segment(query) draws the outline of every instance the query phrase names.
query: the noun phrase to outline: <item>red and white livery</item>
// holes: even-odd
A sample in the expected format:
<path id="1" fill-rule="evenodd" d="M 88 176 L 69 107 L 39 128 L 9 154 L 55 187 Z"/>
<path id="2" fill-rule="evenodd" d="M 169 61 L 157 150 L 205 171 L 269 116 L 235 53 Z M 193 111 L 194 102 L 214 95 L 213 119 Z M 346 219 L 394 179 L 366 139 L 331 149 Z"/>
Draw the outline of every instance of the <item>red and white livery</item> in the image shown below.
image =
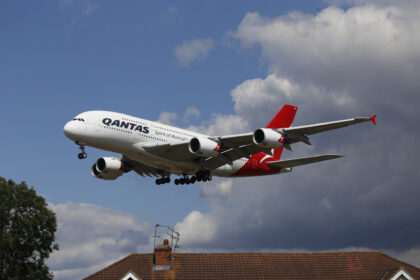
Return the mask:
<path id="1" fill-rule="evenodd" d="M 80 146 L 81 152 L 77 155 L 81 159 L 86 158 L 85 145 L 121 154 L 123 157 L 103 157 L 98 159 L 91 168 L 92 175 L 99 179 L 114 180 L 123 174 L 132 170 L 142 176 L 157 177 L 156 184 L 169 183 L 171 175 L 177 175 L 181 177 L 175 179 L 175 184 L 186 184 L 211 180 L 212 176 L 229 177 L 270 175 L 292 171 L 292 167 L 338 158 L 343 156 L 331 154 L 284 160 L 280 160 L 284 148 L 291 150 L 291 144 L 301 142 L 311 145 L 308 136 L 314 134 L 347 126 L 363 122 L 371 121 L 376 125 L 376 115 L 370 118 L 362 117 L 344 120 L 295 127 L 291 126 L 298 108 L 290 105 L 284 105 L 281 109 L 265 128 L 258 128 L 254 132 L 223 136 L 210 136 L 119 113 L 106 111 L 90 111 L 79 114 L 64 126 L 64 132 L 66 136 Z"/>

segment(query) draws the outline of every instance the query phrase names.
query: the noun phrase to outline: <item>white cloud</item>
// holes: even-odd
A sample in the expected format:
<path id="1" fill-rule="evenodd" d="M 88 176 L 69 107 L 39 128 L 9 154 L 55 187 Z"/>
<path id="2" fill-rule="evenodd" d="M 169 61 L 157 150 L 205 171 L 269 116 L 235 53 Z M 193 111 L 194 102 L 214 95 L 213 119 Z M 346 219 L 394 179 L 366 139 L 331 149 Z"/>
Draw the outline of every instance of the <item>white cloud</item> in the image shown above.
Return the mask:
<path id="1" fill-rule="evenodd" d="M 170 112 L 161 112 L 159 116 L 158 122 L 169 125 L 175 125 L 175 121 L 176 121 L 178 117 L 176 113 Z"/>
<path id="2" fill-rule="evenodd" d="M 95 205 L 82 203 L 75 203 L 53 204 L 49 203 L 50 208 L 56 213 L 58 222 L 57 241 L 61 250 L 53 253 L 48 261 L 48 264 L 55 275 L 55 279 L 74 279 L 84 277 L 127 255 L 132 252 L 152 251 L 152 244 L 150 239 L 151 233 L 151 227 L 149 223 L 143 221 L 137 216 L 119 211 Z"/>
<path id="3" fill-rule="evenodd" d="M 198 118 L 200 116 L 200 112 L 199 111 L 196 107 L 192 106 L 189 106 L 185 112 L 183 117 L 183 121 L 186 123 L 191 122 L 189 121 L 193 118 Z"/>
<path id="4" fill-rule="evenodd" d="M 88 3 L 86 7 L 82 10 L 82 14 L 86 16 L 92 14 L 98 9 L 98 5 L 94 3 Z"/>
<path id="5" fill-rule="evenodd" d="M 163 123 L 169 125 L 175 126 L 177 121 L 178 121 L 178 114 L 174 112 L 161 112 L 159 116 L 158 122 Z M 200 116 L 200 112 L 197 108 L 193 106 L 189 106 L 186 110 L 184 114 L 183 113 L 182 121 L 184 124 L 188 124 L 191 120 L 191 119 L 196 118 Z"/>
<path id="6" fill-rule="evenodd" d="M 168 8 L 169 13 L 173 15 L 177 15 L 178 14 L 178 10 L 174 7 L 172 6 Z"/>
<path id="7" fill-rule="evenodd" d="M 202 189 L 201 190 L 201 194 L 206 197 L 210 197 L 215 196 L 221 197 L 229 195 L 232 191 L 232 180 L 228 180 L 224 181 L 218 182 L 216 186 L 212 185 L 204 185 Z"/>
<path id="8" fill-rule="evenodd" d="M 230 91 L 235 105 L 235 115 L 213 115 L 209 122 L 192 128 L 213 135 L 249 131 L 266 124 L 284 103 L 300 106 L 295 121 L 296 125 L 377 114 L 378 125 L 364 124 L 311 137 L 314 145 L 310 153 L 340 152 L 348 156 L 342 159 L 295 168 L 291 174 L 232 180 L 225 192 L 220 187 L 225 182 L 215 181 L 201 187 L 201 195 L 209 203 L 209 213 L 193 211 L 177 226 L 183 234 L 182 245 L 197 248 L 250 251 L 255 250 L 293 250 L 298 247 L 308 251 L 340 249 L 347 243 L 411 223 L 417 219 L 420 175 L 416 167 L 420 155 L 419 132 L 415 129 L 420 120 L 418 114 L 420 79 L 420 4 L 399 6 L 395 1 L 388 5 L 370 4 L 352 7 L 346 10 L 331 6 L 314 15 L 292 13 L 274 18 L 261 17 L 257 12 L 245 15 L 234 36 L 241 42 L 242 48 L 259 47 L 269 68 L 267 77 L 247 80 Z M 394 256 L 415 256 L 420 245 L 417 237 L 396 245 L 395 241 L 404 240 L 405 234 L 418 232 L 420 224 L 416 224 L 405 230 L 348 245 L 383 250 Z M 289 158 L 297 156 L 285 150 L 283 157 Z M 295 150 L 303 150 L 303 146 L 295 145 Z M 420 265 L 415 257 L 414 263 Z"/>
<path id="9" fill-rule="evenodd" d="M 177 58 L 178 62 L 181 66 L 185 67 L 195 60 L 206 57 L 210 50 L 214 48 L 214 40 L 210 38 L 204 38 L 202 39 L 196 39 L 189 41 L 185 41 L 180 45 L 175 47 L 175 57 Z"/>
<path id="10" fill-rule="evenodd" d="M 309 106 L 314 110 L 321 111 L 328 107 L 330 112 L 332 110 L 343 112 L 343 110 L 354 109 L 355 102 L 345 89 L 333 91 L 327 91 L 314 85 L 301 85 L 283 77 L 279 77 L 275 74 L 270 74 L 264 79 L 257 78 L 245 81 L 231 91 L 232 98 L 235 103 L 234 107 L 236 114 L 240 116 L 248 122 L 251 123 L 253 128 L 265 126 L 283 105 L 289 103 L 293 105 L 305 106 Z"/>
<path id="11" fill-rule="evenodd" d="M 214 136 L 231 134 L 236 133 L 245 132 L 249 129 L 249 125 L 244 119 L 239 116 L 230 114 L 229 115 L 213 114 L 210 121 L 202 123 L 200 126 L 191 126 L 187 127 L 187 129 L 209 135 Z"/>
<path id="12" fill-rule="evenodd" d="M 69 12 L 73 15 L 73 21 L 75 22 L 82 17 L 88 16 L 91 15 L 97 11 L 99 7 L 95 0 L 60 0 L 60 5 L 59 3 L 60 10 L 64 11 Z"/>
<path id="13" fill-rule="evenodd" d="M 188 240 L 188 244 L 195 244 L 201 246 L 197 244 L 203 244 L 214 239 L 217 228 L 212 216 L 207 214 L 200 213 L 199 211 L 194 210 L 185 217 L 183 221 L 175 225 L 175 231 L 178 231 L 182 237 L 182 240 Z"/>

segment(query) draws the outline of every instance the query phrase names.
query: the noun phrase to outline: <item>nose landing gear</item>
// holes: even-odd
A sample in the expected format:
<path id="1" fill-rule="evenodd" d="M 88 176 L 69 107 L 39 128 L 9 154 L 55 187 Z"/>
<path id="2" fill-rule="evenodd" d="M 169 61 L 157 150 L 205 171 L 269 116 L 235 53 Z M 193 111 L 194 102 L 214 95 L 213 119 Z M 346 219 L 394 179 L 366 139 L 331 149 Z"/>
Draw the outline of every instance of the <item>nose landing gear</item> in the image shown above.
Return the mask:
<path id="1" fill-rule="evenodd" d="M 84 144 L 77 142 L 76 143 L 79 147 L 81 151 L 78 155 L 78 158 L 81 159 L 86 159 L 87 157 L 87 153 L 85 151 L 85 144 Z"/>

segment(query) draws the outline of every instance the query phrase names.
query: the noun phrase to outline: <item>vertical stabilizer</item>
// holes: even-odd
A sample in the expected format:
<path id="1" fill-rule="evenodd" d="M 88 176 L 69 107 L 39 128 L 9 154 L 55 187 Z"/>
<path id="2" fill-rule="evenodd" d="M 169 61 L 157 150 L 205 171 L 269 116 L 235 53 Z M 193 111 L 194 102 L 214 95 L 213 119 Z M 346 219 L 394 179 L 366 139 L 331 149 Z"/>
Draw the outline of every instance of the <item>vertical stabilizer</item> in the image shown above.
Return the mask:
<path id="1" fill-rule="evenodd" d="M 286 128 L 290 127 L 294 119 L 295 115 L 297 111 L 297 107 L 295 106 L 285 104 L 281 109 L 280 109 L 276 115 L 270 122 L 266 127 L 267 128 L 274 128 L 272 129 L 279 128 Z"/>
<path id="2" fill-rule="evenodd" d="M 269 123 L 266 127 L 266 128 L 270 128 L 274 129 L 279 128 L 288 128 L 291 126 L 298 108 L 296 106 L 288 105 L 286 104 L 281 108 L 275 116 Z M 275 149 L 274 148 L 273 155 L 273 160 L 279 160 L 281 156 L 282 150 L 283 152 L 283 147 Z"/>

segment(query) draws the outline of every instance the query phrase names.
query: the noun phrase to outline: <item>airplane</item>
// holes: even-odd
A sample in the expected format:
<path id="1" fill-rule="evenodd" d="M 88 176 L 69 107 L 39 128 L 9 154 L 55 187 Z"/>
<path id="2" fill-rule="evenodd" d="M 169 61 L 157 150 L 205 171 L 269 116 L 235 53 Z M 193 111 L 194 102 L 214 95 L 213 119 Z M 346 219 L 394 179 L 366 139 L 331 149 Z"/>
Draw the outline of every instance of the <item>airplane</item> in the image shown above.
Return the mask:
<path id="1" fill-rule="evenodd" d="M 294 167 L 342 157 L 342 155 L 330 154 L 284 160 L 280 160 L 284 148 L 292 151 L 291 144 L 302 142 L 311 146 L 309 135 L 370 121 L 376 126 L 376 115 L 369 118 L 363 117 L 301 126 L 291 127 L 298 107 L 285 104 L 265 128 L 258 128 L 253 132 L 222 136 L 211 136 L 119 113 L 107 111 L 89 111 L 81 113 L 64 125 L 64 134 L 78 145 L 81 151 L 78 155 L 78 159 L 85 159 L 87 155 L 84 147 L 88 146 L 120 154 L 123 157 L 101 157 L 91 166 L 91 172 L 94 177 L 106 180 L 114 180 L 123 174 L 133 170 L 141 176 L 157 177 L 155 183 L 159 185 L 169 183 L 171 175 L 181 176 L 173 181 L 176 185 L 193 184 L 197 182 L 212 181 L 212 176 L 227 177 L 237 177 L 270 175 L 291 172 Z"/>

